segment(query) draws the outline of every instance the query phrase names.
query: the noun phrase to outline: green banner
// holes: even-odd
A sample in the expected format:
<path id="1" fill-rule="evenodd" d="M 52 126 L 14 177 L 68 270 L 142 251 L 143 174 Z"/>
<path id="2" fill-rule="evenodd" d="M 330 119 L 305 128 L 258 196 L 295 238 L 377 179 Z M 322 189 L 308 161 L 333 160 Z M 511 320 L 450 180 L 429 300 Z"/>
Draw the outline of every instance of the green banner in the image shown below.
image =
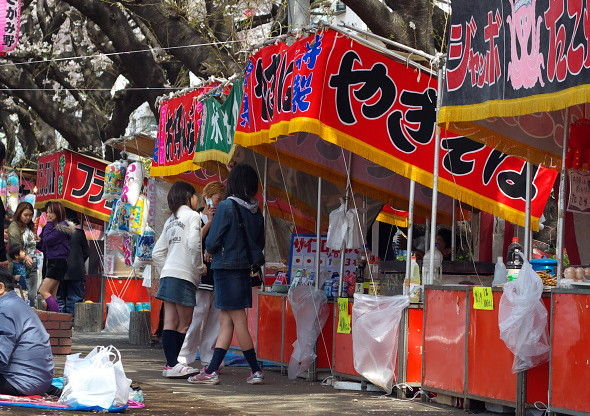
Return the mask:
<path id="1" fill-rule="evenodd" d="M 203 105 L 199 135 L 193 162 L 198 164 L 209 161 L 216 161 L 227 164 L 231 159 L 235 148 L 234 141 L 234 135 L 241 104 L 243 93 L 243 80 L 239 80 L 234 83 L 230 92 L 222 105 L 215 97 L 209 97 L 202 101 Z"/>

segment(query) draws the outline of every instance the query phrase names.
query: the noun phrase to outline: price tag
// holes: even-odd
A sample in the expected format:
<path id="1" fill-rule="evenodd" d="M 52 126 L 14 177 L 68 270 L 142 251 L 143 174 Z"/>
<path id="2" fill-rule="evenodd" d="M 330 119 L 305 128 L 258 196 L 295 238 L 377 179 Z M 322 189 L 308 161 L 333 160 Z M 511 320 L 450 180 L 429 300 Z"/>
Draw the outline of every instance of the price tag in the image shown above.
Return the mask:
<path id="1" fill-rule="evenodd" d="M 337 333 L 347 334 L 351 333 L 351 317 L 348 311 L 348 302 L 349 302 L 348 298 L 338 298 L 338 307 L 339 311 Z"/>
<path id="2" fill-rule="evenodd" d="M 491 287 L 473 287 L 473 308 L 477 310 L 494 310 L 493 298 L 492 291 Z"/>

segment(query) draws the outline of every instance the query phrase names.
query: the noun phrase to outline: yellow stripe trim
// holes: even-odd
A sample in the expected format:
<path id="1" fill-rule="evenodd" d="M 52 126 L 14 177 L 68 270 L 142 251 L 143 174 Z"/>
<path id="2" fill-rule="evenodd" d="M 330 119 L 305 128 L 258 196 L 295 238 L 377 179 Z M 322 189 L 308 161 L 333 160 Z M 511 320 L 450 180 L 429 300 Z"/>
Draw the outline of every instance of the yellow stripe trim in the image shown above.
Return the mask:
<path id="1" fill-rule="evenodd" d="M 193 159 L 194 164 L 202 163 L 210 161 L 216 161 L 224 164 L 228 164 L 231 160 L 234 154 L 236 145 L 232 145 L 229 152 L 227 153 L 217 149 L 212 149 L 196 152 Z"/>
<path id="2" fill-rule="evenodd" d="M 433 174 L 395 157 L 360 140 L 327 125 L 316 119 L 304 117 L 299 117 L 286 121 L 281 121 L 275 124 L 271 125 L 269 129 L 251 133 L 236 131 L 234 138 L 234 143 L 247 147 L 274 142 L 276 137 L 283 135 L 289 135 L 301 131 L 315 134 L 327 141 L 352 152 L 409 179 L 431 188 Z M 443 193 L 468 204 L 519 225 L 524 225 L 525 213 L 463 187 L 443 178 L 439 178 L 439 190 Z M 538 230 L 538 217 L 531 217 L 532 228 L 536 231 Z"/>
<path id="3" fill-rule="evenodd" d="M 201 167 L 197 165 L 192 160 L 188 160 L 174 165 L 162 166 L 156 166 L 152 165 L 150 172 L 150 176 L 161 176 L 159 177 L 177 175 L 186 172 L 190 171 L 199 170 Z"/>
<path id="4" fill-rule="evenodd" d="M 393 214 L 381 212 L 377 215 L 376 219 L 377 221 L 400 227 L 407 227 L 408 225 L 408 218 L 404 217 L 401 217 Z"/>
<path id="5" fill-rule="evenodd" d="M 51 199 L 38 202 L 35 203 L 35 209 L 42 209 L 48 201 L 53 201 L 60 202 L 63 206 L 71 209 L 75 211 L 98 219 L 102 221 L 108 222 L 111 216 L 109 215 L 75 203 L 71 201 L 59 198 L 61 199 Z"/>
<path id="6" fill-rule="evenodd" d="M 555 92 L 524 97 L 506 100 L 491 100 L 477 104 L 454 106 L 445 106 L 440 109 L 438 117 L 438 123 L 482 120 L 487 118 L 496 117 L 517 116 L 534 113 L 557 111 L 572 106 L 586 103 L 590 101 L 590 84 L 586 84 L 569 88 Z"/>

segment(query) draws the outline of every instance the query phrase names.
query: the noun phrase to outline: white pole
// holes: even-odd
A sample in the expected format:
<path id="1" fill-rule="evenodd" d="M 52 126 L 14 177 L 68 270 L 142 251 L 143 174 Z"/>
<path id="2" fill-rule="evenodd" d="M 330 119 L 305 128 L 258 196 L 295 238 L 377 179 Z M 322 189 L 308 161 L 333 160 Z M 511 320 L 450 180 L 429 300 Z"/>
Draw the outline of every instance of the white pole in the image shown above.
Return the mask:
<path id="1" fill-rule="evenodd" d="M 453 211 L 451 214 L 451 261 L 455 261 L 457 257 L 457 228 L 457 200 L 453 197 L 453 208 L 452 206 Z"/>
<path id="2" fill-rule="evenodd" d="M 291 30 L 301 29 L 310 24 L 310 0 L 288 0 L 288 21 Z"/>
<path id="3" fill-rule="evenodd" d="M 531 249 L 531 236 L 530 232 L 531 228 L 531 197 L 532 165 L 528 160 L 526 163 L 526 177 L 525 210 L 525 219 L 524 242 L 524 246 L 525 256 L 527 260 L 530 259 Z"/>
<path id="4" fill-rule="evenodd" d="M 263 175 L 263 214 L 265 231 L 266 235 L 267 220 L 269 217 L 267 213 L 268 208 L 267 203 L 267 193 L 268 171 L 268 158 L 264 156 Z M 265 290 L 264 279 L 263 277 L 262 281 L 262 285 L 260 289 L 263 291 Z M 261 275 L 265 276 L 265 264 L 262 268 L 263 274 Z M 255 159 L 256 157 L 255 153 L 254 155 Z"/>
<path id="5" fill-rule="evenodd" d="M 320 287 L 320 279 L 321 267 L 320 263 L 321 257 L 321 208 L 322 186 L 322 181 L 321 177 L 318 177 L 317 191 L 316 220 L 316 230 L 317 248 L 315 258 L 316 279 L 315 286 L 318 290 Z"/>
<path id="6" fill-rule="evenodd" d="M 406 269 L 405 278 L 409 282 L 410 277 L 411 273 L 411 260 L 412 242 L 413 236 L 414 214 L 415 183 L 415 181 L 411 179 L 410 184 L 409 196 L 408 215 L 407 240 L 406 251 Z M 409 295 L 409 286 L 403 285 L 403 295 Z"/>
<path id="7" fill-rule="evenodd" d="M 435 247 L 436 231 L 438 192 L 439 159 L 440 155 L 440 143 L 441 129 L 437 122 L 435 129 L 435 143 L 433 167 L 432 207 L 430 230 L 430 245 L 429 274 L 427 277 L 427 281 L 423 284 L 434 284 L 434 253 Z M 442 103 L 444 64 L 438 69 L 438 84 L 437 103 L 436 107 L 437 115 Z"/>
<path id="8" fill-rule="evenodd" d="M 566 167 L 565 163 L 568 143 L 569 123 L 569 108 L 565 108 L 565 112 L 563 133 L 562 156 L 559 190 L 558 195 L 558 210 L 557 233 L 556 251 L 557 265 L 557 278 L 560 279 L 562 275 L 563 264 L 562 263 L 563 257 L 564 235 L 565 207 L 565 193 L 567 177 Z"/>

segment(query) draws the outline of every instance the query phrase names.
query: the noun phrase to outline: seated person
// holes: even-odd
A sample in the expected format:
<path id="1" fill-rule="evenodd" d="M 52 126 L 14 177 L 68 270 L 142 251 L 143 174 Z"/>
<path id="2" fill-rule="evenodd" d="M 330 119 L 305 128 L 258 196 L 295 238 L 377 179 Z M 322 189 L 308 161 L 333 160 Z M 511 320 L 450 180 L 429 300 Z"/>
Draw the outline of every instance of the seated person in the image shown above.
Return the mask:
<path id="1" fill-rule="evenodd" d="M 61 395 L 61 390 L 56 388 L 51 385 L 54 367 L 53 358 L 48 335 L 39 318 L 32 308 L 24 301 L 18 297 L 14 290 L 16 283 L 6 268 L 0 266 L 0 394 L 18 396 L 39 395 L 48 394 L 56 396 Z"/>

